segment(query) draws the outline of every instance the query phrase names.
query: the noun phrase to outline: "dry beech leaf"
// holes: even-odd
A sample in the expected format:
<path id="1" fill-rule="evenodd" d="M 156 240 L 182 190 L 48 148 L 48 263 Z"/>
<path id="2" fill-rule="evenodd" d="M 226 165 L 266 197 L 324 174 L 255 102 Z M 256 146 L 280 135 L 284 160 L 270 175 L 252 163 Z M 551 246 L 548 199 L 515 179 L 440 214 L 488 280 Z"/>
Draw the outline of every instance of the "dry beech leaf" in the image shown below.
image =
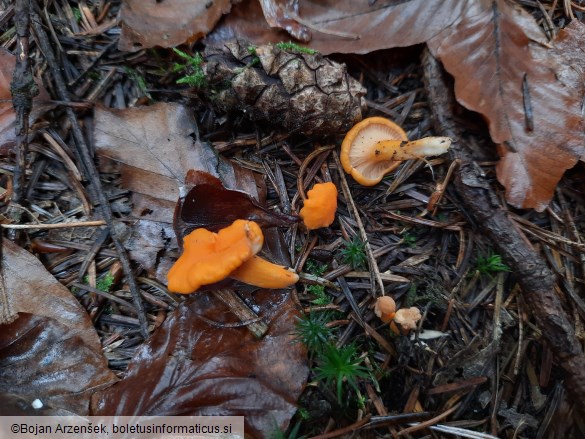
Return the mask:
<path id="1" fill-rule="evenodd" d="M 209 145 L 196 140 L 197 126 L 191 112 L 186 107 L 176 104 L 159 103 L 149 106 L 119 110 L 97 107 L 95 113 L 94 140 L 96 151 L 101 160 L 108 159 L 119 164 L 124 188 L 132 191 L 133 216 L 140 221 L 133 224 L 132 232 L 126 243 L 132 259 L 140 263 L 158 279 L 163 281 L 167 272 L 159 267 L 168 268 L 168 260 L 158 260 L 163 251 L 178 248 L 172 226 L 174 209 L 179 196 L 179 188 L 184 185 L 184 178 L 189 169 L 199 169 L 221 178 L 227 187 L 242 189 L 253 196 L 258 197 L 255 179 L 250 172 L 240 172 L 236 182 L 236 172 L 230 164 L 219 158 Z"/>
<path id="2" fill-rule="evenodd" d="M 309 42 L 311 39 L 311 34 L 308 28 L 297 21 L 298 13 L 298 2 L 294 2 L 271 0 L 259 0 L 263 13 L 267 23 L 270 27 L 277 28 L 281 28 L 287 31 L 294 39 L 304 42 Z"/>
<path id="3" fill-rule="evenodd" d="M 573 77 L 576 75 L 579 79 L 579 83 L 582 87 L 585 83 L 585 60 L 583 44 L 585 40 L 585 24 L 577 20 L 573 20 L 570 24 L 559 32 L 554 43 L 554 53 L 558 54 L 561 59 L 559 60 L 564 68 L 564 71 L 556 72 L 557 76 L 563 78 L 567 76 Z M 585 162 L 585 150 L 583 154 L 580 159 Z"/>
<path id="4" fill-rule="evenodd" d="M 122 3 L 121 14 L 121 35 L 119 45 L 120 50 L 133 51 L 156 46 L 167 47 L 173 47 L 181 44 L 195 41 L 203 37 L 211 30 L 222 16 L 230 11 L 233 0 L 217 0 L 213 1 L 201 0 L 167 0 L 163 1 L 147 0 L 128 0 Z"/>
<path id="5" fill-rule="evenodd" d="M 159 103 L 149 106 L 120 110 L 96 107 L 94 134 L 96 151 L 98 155 L 112 160 L 122 165 L 122 186 L 134 192 L 175 203 L 179 196 L 179 189 L 187 172 L 191 168 L 205 170 L 215 175 L 218 164 L 217 156 L 209 146 L 195 140 L 196 125 L 191 112 L 185 107 L 178 104 Z M 167 221 L 172 223 L 172 212 Z"/>
<path id="6" fill-rule="evenodd" d="M 47 271 L 38 259 L 12 242 L 4 240 L 2 260 L 4 280 L 8 303 L 2 302 L 2 315 L 6 316 L 8 305 L 13 313 L 18 313 L 18 319 L 0 326 L 0 393 L 10 393 L 29 403 L 38 398 L 46 405 L 54 409 L 66 410 L 76 414 L 87 414 L 90 396 L 96 389 L 108 386 L 117 380 L 114 374 L 108 369 L 95 328 L 86 312 L 68 290 Z"/>
<path id="7" fill-rule="evenodd" d="M 15 56 L 5 49 L 0 47 L 0 153 L 5 154 L 3 149 L 12 145 L 15 140 L 15 123 L 16 115 L 13 108 L 10 87 L 12 76 L 16 63 Z M 39 117 L 41 113 L 48 110 L 53 105 L 46 102 L 50 99 L 48 94 L 42 86 L 36 81 L 39 88 L 39 95 L 33 99 L 33 107 L 29 119 L 31 124 Z"/>
<path id="8" fill-rule="evenodd" d="M 289 41 L 293 37 L 301 36 L 301 41 L 306 41 L 310 38 L 309 46 L 323 54 L 338 53 L 356 53 L 361 54 L 392 47 L 404 47 L 422 43 L 435 36 L 458 18 L 466 2 L 462 0 L 429 1 L 425 0 L 398 1 L 394 0 L 379 0 L 375 2 L 361 1 L 311 0 L 300 2 L 292 2 L 285 0 L 264 0 L 260 3 L 256 0 L 245 0 L 232 8 L 232 12 L 224 18 L 207 38 L 207 43 L 217 43 L 236 38 L 245 39 L 258 44 L 269 42 Z M 295 17 L 300 17 L 301 21 L 295 21 Z M 298 3 L 298 11 L 294 10 Z"/>
<path id="9" fill-rule="evenodd" d="M 506 1 L 477 0 L 468 4 L 460 21 L 427 43 L 433 54 L 443 62 L 446 70 L 454 76 L 456 98 L 462 105 L 481 114 L 487 119 L 492 140 L 499 144 L 500 161 L 497 166 L 497 178 L 506 188 L 507 201 L 517 207 L 544 210 L 552 197 L 556 186 L 566 169 L 572 168 L 583 154 L 585 138 L 583 120 L 581 113 L 581 96 L 572 78 L 558 78 L 555 73 L 561 69 L 553 52 L 533 56 L 528 37 L 516 18 L 521 12 L 512 8 Z M 525 109 L 525 99 L 529 99 L 533 115 L 530 124 Z M 529 21 L 524 16 L 522 22 L 525 27 Z"/>
<path id="10" fill-rule="evenodd" d="M 567 67 L 575 72 L 585 84 L 585 60 L 583 43 L 585 40 L 585 24 L 577 20 L 573 20 L 568 26 L 560 30 L 554 44 L 557 53 L 561 53 Z"/>

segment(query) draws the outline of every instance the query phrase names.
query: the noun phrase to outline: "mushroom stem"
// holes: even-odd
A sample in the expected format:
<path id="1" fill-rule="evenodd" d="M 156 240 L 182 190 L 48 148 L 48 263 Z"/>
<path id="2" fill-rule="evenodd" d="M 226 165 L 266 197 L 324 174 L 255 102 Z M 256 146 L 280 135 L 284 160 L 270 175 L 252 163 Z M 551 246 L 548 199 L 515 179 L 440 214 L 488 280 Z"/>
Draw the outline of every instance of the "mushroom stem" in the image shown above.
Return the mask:
<path id="1" fill-rule="evenodd" d="M 258 256 L 254 256 L 243 264 L 237 269 L 230 273 L 229 277 L 238 280 L 247 284 L 257 286 L 261 288 L 285 288 L 294 284 L 298 281 L 299 277 L 297 273 L 286 267 L 274 264 Z"/>
<path id="2" fill-rule="evenodd" d="M 448 150 L 451 144 L 451 139 L 448 137 L 428 137 L 412 141 L 394 140 L 384 140 L 377 142 L 374 151 L 377 160 L 387 160 L 398 161 L 423 158 L 427 156 L 434 156 L 443 154 Z"/>

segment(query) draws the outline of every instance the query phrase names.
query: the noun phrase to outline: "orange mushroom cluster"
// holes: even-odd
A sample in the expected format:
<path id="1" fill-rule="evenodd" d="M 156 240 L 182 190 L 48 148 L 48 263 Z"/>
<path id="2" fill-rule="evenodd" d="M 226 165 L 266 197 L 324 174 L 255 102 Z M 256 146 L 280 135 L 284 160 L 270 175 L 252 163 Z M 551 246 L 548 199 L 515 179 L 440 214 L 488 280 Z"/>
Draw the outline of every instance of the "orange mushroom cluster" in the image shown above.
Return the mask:
<path id="1" fill-rule="evenodd" d="M 330 182 L 318 183 L 307 193 L 307 198 L 304 202 L 304 207 L 300 210 L 299 214 L 308 230 L 312 230 L 330 226 L 334 221 L 337 208 L 337 188 L 334 183 Z"/>
<path id="2" fill-rule="evenodd" d="M 292 270 L 265 260 L 255 255 L 262 249 L 264 241 L 262 230 L 254 221 L 236 220 L 229 226 L 215 233 L 200 227 L 184 237 L 184 251 L 168 273 L 168 287 L 170 291 L 183 294 L 188 294 L 196 291 L 202 286 L 216 283 L 228 277 L 239 280 L 245 283 L 264 288 L 283 288 L 298 282 L 298 275 Z"/>
<path id="3" fill-rule="evenodd" d="M 409 330 L 416 329 L 418 323 L 422 317 L 419 309 L 415 307 L 408 308 L 404 308 L 396 310 L 396 305 L 394 300 L 388 296 L 381 296 L 376 301 L 374 308 L 374 314 L 385 323 L 390 322 L 390 328 L 397 334 L 408 334 Z"/>
<path id="4" fill-rule="evenodd" d="M 397 168 L 401 161 L 445 154 L 450 146 L 452 140 L 447 137 L 428 137 L 418 140 L 410 141 L 402 128 L 390 120 L 380 117 L 372 117 L 363 120 L 354 126 L 346 135 L 342 143 L 340 158 L 344 170 L 354 178 L 359 183 L 365 186 L 372 186 L 380 182 L 385 175 Z"/>

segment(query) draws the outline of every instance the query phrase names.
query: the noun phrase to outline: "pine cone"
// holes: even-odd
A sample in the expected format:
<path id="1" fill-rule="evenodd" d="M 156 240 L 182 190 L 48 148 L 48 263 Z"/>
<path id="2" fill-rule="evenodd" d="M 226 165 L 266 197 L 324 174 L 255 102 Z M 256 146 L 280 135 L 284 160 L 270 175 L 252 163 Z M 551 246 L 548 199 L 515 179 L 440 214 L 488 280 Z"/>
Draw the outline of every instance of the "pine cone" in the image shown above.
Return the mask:
<path id="1" fill-rule="evenodd" d="M 216 110 L 228 113 L 235 110 L 242 111 L 253 121 L 267 121 L 291 132 L 299 132 L 308 135 L 331 135 L 343 133 L 362 118 L 362 109 L 365 104 L 365 88 L 347 73 L 345 65 L 334 62 L 317 53 L 309 53 L 290 46 L 281 49 L 276 45 L 253 46 L 240 41 L 224 44 L 221 48 L 207 48 L 204 55 L 203 71 L 208 85 L 203 91 Z"/>

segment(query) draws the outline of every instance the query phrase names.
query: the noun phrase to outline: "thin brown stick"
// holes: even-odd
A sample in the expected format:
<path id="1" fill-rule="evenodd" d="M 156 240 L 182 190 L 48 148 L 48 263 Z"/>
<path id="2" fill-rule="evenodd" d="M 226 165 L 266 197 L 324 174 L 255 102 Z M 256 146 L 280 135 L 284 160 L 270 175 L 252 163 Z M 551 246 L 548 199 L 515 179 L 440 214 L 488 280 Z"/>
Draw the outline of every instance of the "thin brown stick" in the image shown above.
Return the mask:
<path id="1" fill-rule="evenodd" d="M 72 134 L 76 144 L 76 157 L 80 163 L 85 177 L 91 182 L 92 188 L 91 194 L 93 203 L 98 206 L 105 222 L 110 231 L 111 238 L 120 260 L 133 298 L 134 305 L 137 310 L 142 335 L 145 339 L 149 335 L 147 319 L 141 295 L 125 248 L 116 232 L 111 207 L 103 190 L 99 174 L 73 108 L 66 106 L 65 111 L 71 123 Z M 31 14 L 31 19 L 39 44 L 51 71 L 59 99 L 63 101 L 69 101 L 69 93 L 66 87 L 62 72 L 43 26 L 42 20 L 35 9 Z"/>
<path id="2" fill-rule="evenodd" d="M 24 194 L 26 159 L 28 147 L 29 115 L 32 109 L 32 98 L 38 94 L 38 88 L 34 82 L 29 57 L 30 15 L 30 0 L 16 0 L 15 7 L 15 16 L 14 20 L 16 33 L 16 48 L 15 55 L 16 63 L 10 87 L 12 96 L 12 101 L 16 116 L 15 126 L 16 142 L 16 156 L 13 180 L 13 190 L 11 200 L 12 204 L 18 205 L 22 202 Z M 21 210 L 9 209 L 8 216 L 14 222 L 19 222 L 22 214 Z M 13 231 L 9 237 L 13 239 L 17 236 Z"/>
<path id="3" fill-rule="evenodd" d="M 108 224 L 102 220 L 97 220 L 95 221 L 88 221 L 63 223 L 47 224 L 42 223 L 36 224 L 0 224 L 0 227 L 6 229 L 20 230 L 39 229 L 61 229 L 65 228 L 86 227 L 95 227 L 102 226 Z"/>
<path id="4" fill-rule="evenodd" d="M 384 295 L 385 293 L 384 287 L 377 261 L 374 255 L 370 244 L 358 210 L 354 202 L 345 176 L 343 172 L 340 172 L 340 180 L 345 199 L 349 204 L 353 213 L 359 229 L 360 237 L 364 245 L 372 275 L 371 284 L 372 290 L 372 294 L 377 297 L 375 285 L 377 283 L 380 290 L 380 295 Z M 338 169 L 343 169 L 338 155 L 334 150 L 333 155 Z"/>
<path id="5" fill-rule="evenodd" d="M 309 439 L 328 439 L 340 436 L 358 430 L 362 426 L 368 423 L 370 419 L 370 414 L 364 418 L 350 425 L 340 429 L 332 431 L 328 433 L 320 435 L 314 436 Z"/>
<path id="6" fill-rule="evenodd" d="M 219 290 L 213 291 L 212 294 L 223 302 L 242 322 L 246 322 L 247 328 L 252 333 L 258 338 L 262 338 L 268 330 L 268 326 L 256 315 L 234 291 L 227 289 Z"/>
<path id="7" fill-rule="evenodd" d="M 454 139 L 450 152 L 451 159 L 461 159 L 460 171 L 455 177 L 455 188 L 461 200 L 465 205 L 469 217 L 477 228 L 490 237 L 498 253 L 502 255 L 515 274 L 522 291 L 522 295 L 541 331 L 555 355 L 558 363 L 566 373 L 565 386 L 580 412 L 585 415 L 585 355 L 571 323 L 555 290 L 555 278 L 542 258 L 526 240 L 522 235 L 495 194 L 489 183 L 479 170 L 461 139 L 463 139 L 452 114 L 455 102 L 439 62 L 427 50 L 422 61 L 425 71 L 425 83 L 429 96 L 429 101 L 435 120 L 438 131 Z"/>
<path id="8" fill-rule="evenodd" d="M 448 416 L 459 408 L 459 403 L 453 407 L 433 418 L 402 430 L 397 433 L 396 437 L 407 435 L 415 432 L 429 427 L 437 423 Z"/>

